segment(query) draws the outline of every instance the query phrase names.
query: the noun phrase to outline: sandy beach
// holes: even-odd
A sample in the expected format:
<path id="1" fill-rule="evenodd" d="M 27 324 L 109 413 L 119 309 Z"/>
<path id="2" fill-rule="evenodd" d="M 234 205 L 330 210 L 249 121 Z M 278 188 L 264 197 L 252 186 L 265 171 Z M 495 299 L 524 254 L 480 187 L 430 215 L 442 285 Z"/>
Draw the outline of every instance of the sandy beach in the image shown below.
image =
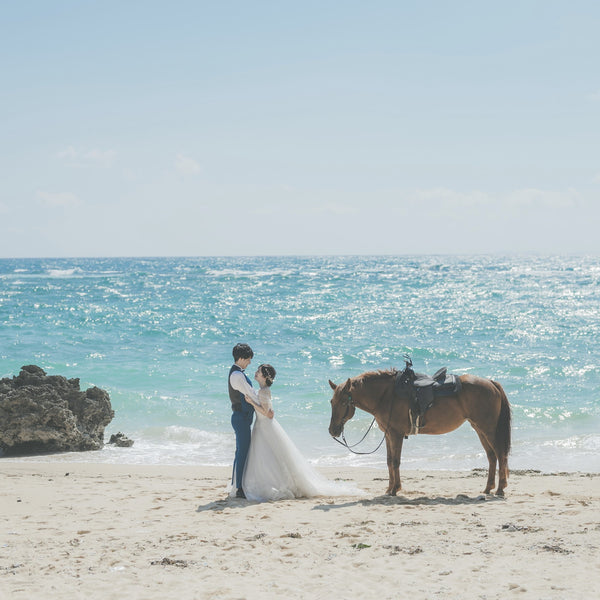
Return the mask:
<path id="1" fill-rule="evenodd" d="M 120 465 L 1 461 L 0 466 L 0 598 L 172 599 L 313 598 L 462 598 L 492 599 L 507 598 L 566 599 L 595 597 L 600 573 L 600 474 L 581 473 L 544 474 L 534 471 L 512 472 L 505 499 L 481 495 L 485 480 L 485 472 L 403 472 L 403 490 L 396 498 L 385 497 L 386 471 L 358 469 L 322 470 L 329 477 L 354 481 L 367 492 L 365 497 L 304 499 L 260 504 L 224 497 L 230 469 L 211 467 L 147 467 Z"/>

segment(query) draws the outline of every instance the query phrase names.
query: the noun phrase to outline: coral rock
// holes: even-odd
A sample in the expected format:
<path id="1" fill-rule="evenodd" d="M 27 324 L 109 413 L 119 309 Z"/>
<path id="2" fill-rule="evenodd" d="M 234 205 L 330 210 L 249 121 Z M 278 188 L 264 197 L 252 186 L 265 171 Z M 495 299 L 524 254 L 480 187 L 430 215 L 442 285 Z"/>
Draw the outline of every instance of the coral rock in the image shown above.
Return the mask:
<path id="1" fill-rule="evenodd" d="M 0 379 L 0 449 L 7 455 L 23 455 L 55 452 L 99 450 L 104 446 L 104 429 L 114 416 L 108 393 L 100 388 L 93 387 L 81 392 L 78 379 L 67 379 L 62 376 L 48 376 L 44 370 L 34 365 L 23 366 L 19 375 L 11 379 L 7 378 Z"/>

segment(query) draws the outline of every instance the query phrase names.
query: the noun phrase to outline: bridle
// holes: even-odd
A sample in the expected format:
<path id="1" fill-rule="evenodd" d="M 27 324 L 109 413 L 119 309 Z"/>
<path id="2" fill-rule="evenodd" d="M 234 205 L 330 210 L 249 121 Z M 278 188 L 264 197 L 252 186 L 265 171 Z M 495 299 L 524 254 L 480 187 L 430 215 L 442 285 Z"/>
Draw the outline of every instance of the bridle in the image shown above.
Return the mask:
<path id="1" fill-rule="evenodd" d="M 354 444 L 349 445 L 345 438 L 344 431 L 344 425 L 342 425 L 342 429 L 341 436 L 343 441 L 341 441 L 336 437 L 332 436 L 334 440 L 345 447 L 354 454 L 359 455 L 367 455 L 375 453 L 382 445 L 386 435 L 385 431 L 382 439 L 374 450 L 367 452 L 359 452 L 352 449 L 362 443 L 374 425 L 376 419 L 374 417 L 366 432 L 360 440 Z M 350 392 L 347 392 L 348 398 L 345 400 L 346 410 L 341 422 L 347 422 L 345 420 L 351 408 L 357 408 L 353 400 Z M 388 420 L 388 429 L 391 419 L 394 402 L 393 404 L 393 400 L 390 404 L 390 414 Z"/>
<path id="2" fill-rule="evenodd" d="M 344 425 L 342 425 L 342 430 L 341 435 L 343 442 L 337 438 L 332 436 L 334 440 L 344 446 L 353 453 L 359 455 L 365 455 L 372 454 L 380 448 L 385 438 L 386 433 L 390 425 L 394 403 L 393 398 L 390 404 L 390 411 L 387 426 L 382 439 L 376 448 L 370 452 L 357 452 L 352 449 L 362 443 L 375 423 L 375 416 L 368 429 L 359 442 L 352 445 L 348 444 L 345 438 L 344 431 Z M 411 376 L 414 377 L 414 373 L 412 369 L 413 364 L 409 355 L 405 353 L 404 357 L 406 365 L 404 370 L 397 376 L 401 384 L 406 384 L 411 380 Z M 351 407 L 356 408 L 352 395 L 348 390 L 346 402 L 346 411 L 342 420 L 344 424 Z"/>

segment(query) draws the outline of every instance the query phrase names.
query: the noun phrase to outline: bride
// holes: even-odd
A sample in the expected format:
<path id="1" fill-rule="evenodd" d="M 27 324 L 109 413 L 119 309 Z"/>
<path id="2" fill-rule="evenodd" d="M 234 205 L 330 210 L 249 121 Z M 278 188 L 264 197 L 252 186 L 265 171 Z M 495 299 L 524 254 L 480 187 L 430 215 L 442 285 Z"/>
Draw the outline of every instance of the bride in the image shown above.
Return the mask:
<path id="1" fill-rule="evenodd" d="M 277 500 L 317 496 L 360 495 L 364 493 L 360 489 L 344 484 L 328 480 L 317 472 L 304 458 L 281 426 L 273 416 L 270 388 L 276 375 L 275 369 L 269 364 L 261 364 L 255 374 L 255 380 L 259 383 L 258 402 L 247 395 L 245 400 L 253 405 L 257 414 L 257 419 L 253 428 L 249 452 L 243 476 L 242 487 L 247 498 L 256 501 Z"/>

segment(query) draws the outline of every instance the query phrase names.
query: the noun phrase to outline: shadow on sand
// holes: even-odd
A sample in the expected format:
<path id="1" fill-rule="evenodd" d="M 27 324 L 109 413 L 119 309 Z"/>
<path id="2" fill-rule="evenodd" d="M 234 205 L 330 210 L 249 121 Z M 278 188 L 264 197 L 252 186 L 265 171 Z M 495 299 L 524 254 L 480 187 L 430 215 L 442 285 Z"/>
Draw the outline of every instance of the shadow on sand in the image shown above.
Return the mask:
<path id="1" fill-rule="evenodd" d="M 380 496 L 369 499 L 364 499 L 338 504 L 326 504 L 316 505 L 312 510 L 320 510 L 327 511 L 335 509 L 357 506 L 365 506 L 365 507 L 377 505 L 390 506 L 402 505 L 419 506 L 426 506 L 445 505 L 450 506 L 479 504 L 492 501 L 504 501 L 505 497 L 481 494 L 475 497 L 471 497 L 463 494 L 460 494 L 453 498 L 437 497 L 422 497 L 411 499 L 401 496 Z"/>
<path id="2" fill-rule="evenodd" d="M 311 509 L 326 511 L 343 508 L 362 506 L 366 507 L 375 505 L 390 506 L 402 505 L 419 506 L 426 506 L 445 505 L 450 506 L 480 504 L 486 502 L 505 501 L 505 497 L 481 494 L 475 497 L 471 497 L 464 494 L 460 494 L 453 498 L 437 497 L 422 497 L 410 499 L 403 496 L 379 496 L 368 499 L 362 499 L 340 503 L 317 504 Z M 260 503 L 243 499 L 231 498 L 227 498 L 211 502 L 197 507 L 196 512 L 219 511 L 226 509 L 243 509 Z"/>
<path id="3" fill-rule="evenodd" d="M 217 500 L 204 505 L 197 506 L 196 512 L 215 511 L 221 511 L 225 509 L 242 509 L 260 503 L 239 498 L 224 498 L 226 499 Z"/>

